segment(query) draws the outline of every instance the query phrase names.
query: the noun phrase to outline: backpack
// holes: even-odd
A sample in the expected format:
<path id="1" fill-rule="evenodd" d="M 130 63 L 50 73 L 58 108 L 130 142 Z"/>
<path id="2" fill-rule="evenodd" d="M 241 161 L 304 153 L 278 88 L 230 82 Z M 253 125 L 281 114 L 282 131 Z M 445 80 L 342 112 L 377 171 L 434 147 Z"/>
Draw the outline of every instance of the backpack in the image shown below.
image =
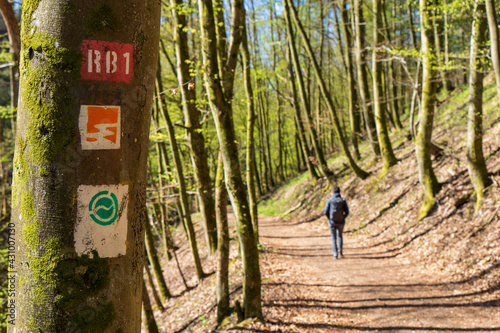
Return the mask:
<path id="1" fill-rule="evenodd" d="M 345 221 L 345 214 L 344 216 L 345 208 L 345 201 L 340 197 L 334 197 L 330 203 L 329 212 L 330 214 L 329 219 L 337 224 L 343 224 Z"/>

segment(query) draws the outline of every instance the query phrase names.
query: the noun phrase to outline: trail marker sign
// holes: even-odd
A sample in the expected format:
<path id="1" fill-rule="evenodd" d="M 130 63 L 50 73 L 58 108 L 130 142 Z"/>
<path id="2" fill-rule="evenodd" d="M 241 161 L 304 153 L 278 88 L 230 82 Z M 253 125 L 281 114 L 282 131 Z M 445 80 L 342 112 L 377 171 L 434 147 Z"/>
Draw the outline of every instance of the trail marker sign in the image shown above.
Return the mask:
<path id="1" fill-rule="evenodd" d="M 117 257 L 126 254 L 127 228 L 128 224 L 127 215 L 128 193 L 128 185 L 79 185 L 77 193 L 77 222 L 75 228 L 75 250 L 79 255 L 86 254 L 90 254 L 93 250 L 97 251 L 100 257 Z"/>
<path id="2" fill-rule="evenodd" d="M 80 107 L 79 124 L 79 128 L 81 139 L 81 146 L 83 150 L 110 149 L 120 149 L 121 123 L 121 110 L 120 106 L 105 106 L 83 105 Z"/>
<path id="3" fill-rule="evenodd" d="M 133 60 L 134 48 L 133 44 L 126 44 L 113 42 L 92 40 L 84 40 L 81 45 L 81 49 L 83 57 L 81 72 L 83 80 L 96 80 L 122 82 L 129 83 L 133 75 Z"/>

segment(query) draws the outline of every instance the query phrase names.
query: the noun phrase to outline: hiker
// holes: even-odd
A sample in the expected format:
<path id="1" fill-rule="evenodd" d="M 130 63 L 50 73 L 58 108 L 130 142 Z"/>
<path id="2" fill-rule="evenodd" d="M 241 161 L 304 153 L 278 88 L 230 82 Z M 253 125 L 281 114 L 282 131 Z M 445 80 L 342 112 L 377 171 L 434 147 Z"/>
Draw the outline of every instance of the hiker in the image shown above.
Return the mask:
<path id="1" fill-rule="evenodd" d="M 349 215 L 349 211 L 347 203 L 341 196 L 339 187 L 335 186 L 333 189 L 332 197 L 327 200 L 324 210 L 324 214 L 328 219 L 328 221 L 331 233 L 332 250 L 334 259 L 338 259 L 338 256 L 343 257 L 343 239 L 342 234 L 345 224 L 345 218 Z"/>

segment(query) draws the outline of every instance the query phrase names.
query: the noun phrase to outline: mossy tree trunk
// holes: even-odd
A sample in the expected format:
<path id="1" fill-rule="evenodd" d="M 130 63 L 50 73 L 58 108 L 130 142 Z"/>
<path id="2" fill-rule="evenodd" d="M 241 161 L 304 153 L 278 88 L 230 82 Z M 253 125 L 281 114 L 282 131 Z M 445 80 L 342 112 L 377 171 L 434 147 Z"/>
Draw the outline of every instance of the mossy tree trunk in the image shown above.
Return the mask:
<path id="1" fill-rule="evenodd" d="M 320 168 L 330 184 L 333 184 L 335 176 L 333 172 L 329 169 L 324 155 L 323 150 L 318 141 L 317 133 L 314 125 L 307 93 L 302 73 L 296 48 L 294 35 L 292 28 L 292 24 L 287 10 L 284 11 L 286 21 L 288 42 L 291 53 L 291 58 L 294 68 L 300 95 L 302 108 L 305 112 L 306 118 L 306 128 L 313 146 L 317 161 L 320 167 Z"/>
<path id="2" fill-rule="evenodd" d="M 144 235 L 148 139 L 158 50 L 160 14 L 158 1 L 123 0 L 72 2 L 56 1 L 23 1 L 20 64 L 20 97 L 15 155 L 14 160 L 13 211 L 12 220 L 15 225 L 16 258 L 15 267 L 16 293 L 9 301 L 16 304 L 17 317 L 14 325 L 9 325 L 9 332 L 71 332 L 81 331 L 140 332 L 144 254 Z M 112 114 L 110 130 L 96 138 L 89 130 L 91 119 L 84 117 L 95 109 Z M 110 149 L 85 145 L 96 142 Z M 114 237 L 103 236 L 115 230 Z"/>
<path id="3" fill-rule="evenodd" d="M 152 266 L 156 281 L 160 292 L 161 301 L 163 304 L 167 300 L 172 297 L 172 296 L 167 286 L 163 273 L 161 265 L 159 260 L 157 251 L 155 245 L 154 236 L 152 231 L 150 222 L 148 217 L 146 214 L 145 233 L 145 240 L 146 250 L 149 261 Z"/>
<path id="4" fill-rule="evenodd" d="M 258 243 L 258 213 L 257 209 L 258 201 L 256 193 L 256 187 L 255 176 L 256 172 L 255 167 L 255 153 L 254 130 L 255 121 L 254 100 L 254 96 L 252 87 L 251 76 L 250 55 L 248 46 L 247 31 L 246 26 L 245 26 L 242 44 L 241 46 L 243 62 L 243 73 L 247 104 L 248 113 L 247 118 L 247 147 L 246 170 L 246 177 L 249 196 L 249 201 L 251 217 L 255 235 L 257 241 Z"/>
<path id="5" fill-rule="evenodd" d="M 375 120 L 378 140 L 384 165 L 382 170 L 382 174 L 385 174 L 390 167 L 398 163 L 394 154 L 390 140 L 387 125 L 385 107 L 387 104 L 381 102 L 384 98 L 383 85 L 383 75 L 382 70 L 381 55 L 386 53 L 382 51 L 381 46 L 383 39 L 379 31 L 382 27 L 382 0 L 373 0 L 373 37 L 374 47 L 372 60 L 373 84 L 373 102 L 375 114 Z"/>
<path id="6" fill-rule="evenodd" d="M 196 235 L 191 217 L 191 213 L 187 191 L 186 181 L 184 175 L 183 167 L 175 135 L 174 128 L 169 115 L 168 111 L 163 103 L 159 94 L 162 90 L 159 83 L 159 77 L 156 82 L 156 86 L 159 109 L 165 121 L 173 159 L 175 172 L 178 183 L 180 203 L 182 214 L 182 219 L 187 238 L 189 242 L 191 251 L 193 258 L 197 279 L 201 280 L 205 275 L 203 271 L 197 245 Z"/>
<path id="7" fill-rule="evenodd" d="M 224 180 L 224 168 L 223 164 L 222 153 L 219 152 L 215 189 L 216 195 L 216 212 L 218 239 L 218 251 L 217 266 L 216 287 L 217 309 L 217 322 L 221 323 L 225 317 L 230 314 L 229 274 L 228 276 L 229 262 L 229 233 L 227 215 L 227 193 Z"/>
<path id="8" fill-rule="evenodd" d="M 468 115 L 468 126 L 466 152 L 468 169 L 470 178 L 475 190 L 477 199 L 476 210 L 482 205 L 484 188 L 491 183 L 486 166 L 483 151 L 482 107 L 483 101 L 483 81 L 485 66 L 486 37 L 487 20 L 486 19 L 486 7 L 484 2 L 480 0 L 476 0 L 474 6 L 474 13 L 472 25 L 470 52 L 470 72 L 469 81 L 470 93 Z"/>
<path id="9" fill-rule="evenodd" d="M 496 81 L 497 93 L 499 99 L 500 97 L 500 50 L 499 31 L 497 18 L 497 14 L 494 0 L 485 0 L 487 14 L 487 18 L 489 30 L 491 45 L 491 58 L 493 65 Z"/>
<path id="10" fill-rule="evenodd" d="M 294 22 L 302 38 L 303 45 L 313 66 L 317 81 L 322 95 L 326 103 L 328 109 L 332 117 L 335 131 L 338 138 L 341 144 L 344 154 L 348 160 L 349 165 L 353 171 L 359 178 L 363 179 L 367 178 L 369 174 L 360 168 L 353 159 L 348 147 L 347 142 L 343 133 L 337 113 L 332 100 L 331 95 L 327 88 L 321 72 L 312 49 L 308 38 L 300 21 L 296 10 L 293 4 L 292 0 L 284 0 L 285 14 L 287 14 L 287 8 L 289 8 Z"/>
<path id="11" fill-rule="evenodd" d="M 201 0 L 199 4 L 201 23 L 202 50 L 205 85 L 213 116 L 216 125 L 217 133 L 224 164 L 225 178 L 229 198 L 235 214 L 244 270 L 243 287 L 243 309 L 245 318 L 257 317 L 262 319 L 261 296 L 261 281 L 258 250 L 253 228 L 248 201 L 248 194 L 243 182 L 238 155 L 238 150 L 232 115 L 231 101 L 232 99 L 234 78 L 239 48 L 243 37 L 245 21 L 245 11 L 242 0 L 233 1 L 232 14 L 231 36 L 226 65 L 226 76 L 221 79 L 218 75 L 219 71 L 218 67 L 217 54 L 214 44 L 217 39 L 215 29 L 214 10 L 212 0 Z"/>
<path id="12" fill-rule="evenodd" d="M 353 148 L 353 153 L 355 160 L 359 160 L 361 157 L 358 145 L 359 138 L 361 137 L 360 118 L 358 96 L 356 89 L 356 81 L 354 75 L 355 73 L 353 64 L 354 60 L 352 56 L 352 35 L 349 26 L 349 13 L 346 0 L 341 0 L 341 21 L 343 29 L 343 35 L 346 43 L 345 48 L 345 56 L 348 91 L 348 102 L 351 132 L 351 141 Z"/>
<path id="13" fill-rule="evenodd" d="M 355 36 L 356 36 L 355 41 L 356 46 L 355 51 L 356 57 L 356 63 L 358 75 L 359 95 L 360 93 L 361 108 L 363 113 L 365 126 L 367 131 L 369 141 L 375 156 L 380 156 L 380 148 L 377 140 L 375 120 L 374 119 L 373 110 L 370 104 L 370 93 L 368 85 L 368 81 L 366 63 L 365 37 L 366 33 L 363 11 L 363 0 L 353 0 L 354 4 Z"/>
<path id="14" fill-rule="evenodd" d="M 151 304 L 150 298 L 144 280 L 143 281 L 142 285 L 143 289 L 143 311 L 144 315 L 146 332 L 149 333 L 157 333 L 159 332 L 157 324 L 155 319 L 153 310 Z"/>
<path id="15" fill-rule="evenodd" d="M 421 41 L 423 65 L 422 92 L 418 131 L 415 142 L 419 176 L 419 180 L 422 186 L 424 192 L 423 203 L 418 214 L 418 220 L 422 219 L 427 216 L 429 212 L 435 204 L 435 195 L 439 189 L 439 185 L 432 166 L 431 155 L 431 141 L 436 100 L 436 86 L 435 81 L 437 72 L 434 68 L 436 65 L 436 52 L 434 42 L 433 27 L 432 20 L 433 8 L 436 4 L 436 0 L 420 0 L 421 30 Z"/>
<path id="16" fill-rule="evenodd" d="M 200 113 L 196 105 L 196 99 L 195 78 L 190 75 L 190 60 L 188 44 L 187 22 L 182 0 L 170 0 L 173 22 L 175 47 L 177 63 L 177 77 L 182 100 L 182 106 L 184 113 L 184 124 L 193 170 L 200 206 L 200 210 L 207 243 L 211 254 L 217 249 L 217 235 L 215 215 L 215 207 L 211 183 L 210 174 L 205 146 L 205 141 L 200 124 Z"/>
<path id="17" fill-rule="evenodd" d="M 309 157 L 311 156 L 308 148 L 306 131 L 305 131 L 299 106 L 295 84 L 294 74 L 291 61 L 288 62 L 289 79 L 292 95 L 292 105 L 294 112 L 296 129 L 298 141 L 297 153 L 298 167 L 298 171 L 301 172 L 300 163 L 302 160 L 306 166 L 311 178 L 314 185 L 319 178 L 314 165 Z M 289 35 L 288 38 L 288 59 L 291 59 L 291 43 Z"/>

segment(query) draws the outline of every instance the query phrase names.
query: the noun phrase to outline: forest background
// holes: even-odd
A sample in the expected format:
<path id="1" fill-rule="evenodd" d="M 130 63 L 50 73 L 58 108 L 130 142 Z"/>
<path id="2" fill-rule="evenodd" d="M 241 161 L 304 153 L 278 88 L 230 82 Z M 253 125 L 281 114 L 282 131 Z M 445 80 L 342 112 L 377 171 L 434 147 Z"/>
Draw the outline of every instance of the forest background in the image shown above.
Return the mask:
<path id="1" fill-rule="evenodd" d="M 485 159 L 499 156 L 497 152 L 488 152 L 485 158 L 482 149 L 483 128 L 482 124 L 483 78 L 490 73 L 500 80 L 497 7 L 493 1 L 354 1 L 303 1 L 294 3 L 290 0 L 282 2 L 245 1 L 246 14 L 237 13 L 241 2 L 213 3 L 220 76 L 235 82 L 224 87 L 236 136 L 237 162 L 246 177 L 244 187 L 257 236 L 256 201 L 305 171 L 313 185 L 321 177 L 327 179 L 326 188 L 337 183 L 339 174 L 348 166 L 361 180 L 370 177 L 381 179 L 398 162 L 392 148 L 401 145 L 414 146 L 423 194 L 418 220 L 431 214 L 439 186 L 430 161 L 446 154 L 446 145 L 432 140 L 434 113 L 440 102 L 457 89 L 468 89 L 468 131 L 462 138 L 467 141 L 466 161 L 474 188 L 457 201 L 475 200 L 478 211 L 495 170 L 486 170 Z M 211 104 L 204 85 L 203 40 L 200 26 L 205 23 L 197 3 L 180 1 L 162 2 L 160 58 L 150 134 L 148 169 L 148 209 L 152 234 L 160 252 L 169 258 L 175 253 L 169 229 L 186 223 L 189 215 L 199 212 L 210 254 L 216 251 L 216 194 L 220 145 L 214 120 L 210 112 Z M 18 63 L 15 44 L 3 27 L 0 78 L 0 146 L 1 208 L 4 242 L 10 215 L 17 99 Z M 202 279 L 204 273 L 197 253 L 197 245 L 191 234 L 189 238 L 198 279 Z M 333 169 L 326 159 L 339 153 L 346 159 L 343 168 Z M 19 22 L 22 3 L 2 1 L 2 8 L 10 8 Z M 371 175 L 363 169 L 379 163 L 383 165 L 379 173 Z M 241 38 L 241 51 L 230 50 L 236 37 Z M 391 142 L 390 132 L 399 133 L 397 142 Z M 7 281 L 2 277 L 4 307 Z M 490 119 L 498 119 L 498 108 L 494 108 Z M 8 246 L 2 246 L 3 257 L 7 259 Z M 235 17 L 242 18 L 244 23 L 235 26 Z M 168 297 L 168 290 L 162 289 L 161 298 Z M 3 259 L 2 269 L 7 270 L 8 261 Z"/>

